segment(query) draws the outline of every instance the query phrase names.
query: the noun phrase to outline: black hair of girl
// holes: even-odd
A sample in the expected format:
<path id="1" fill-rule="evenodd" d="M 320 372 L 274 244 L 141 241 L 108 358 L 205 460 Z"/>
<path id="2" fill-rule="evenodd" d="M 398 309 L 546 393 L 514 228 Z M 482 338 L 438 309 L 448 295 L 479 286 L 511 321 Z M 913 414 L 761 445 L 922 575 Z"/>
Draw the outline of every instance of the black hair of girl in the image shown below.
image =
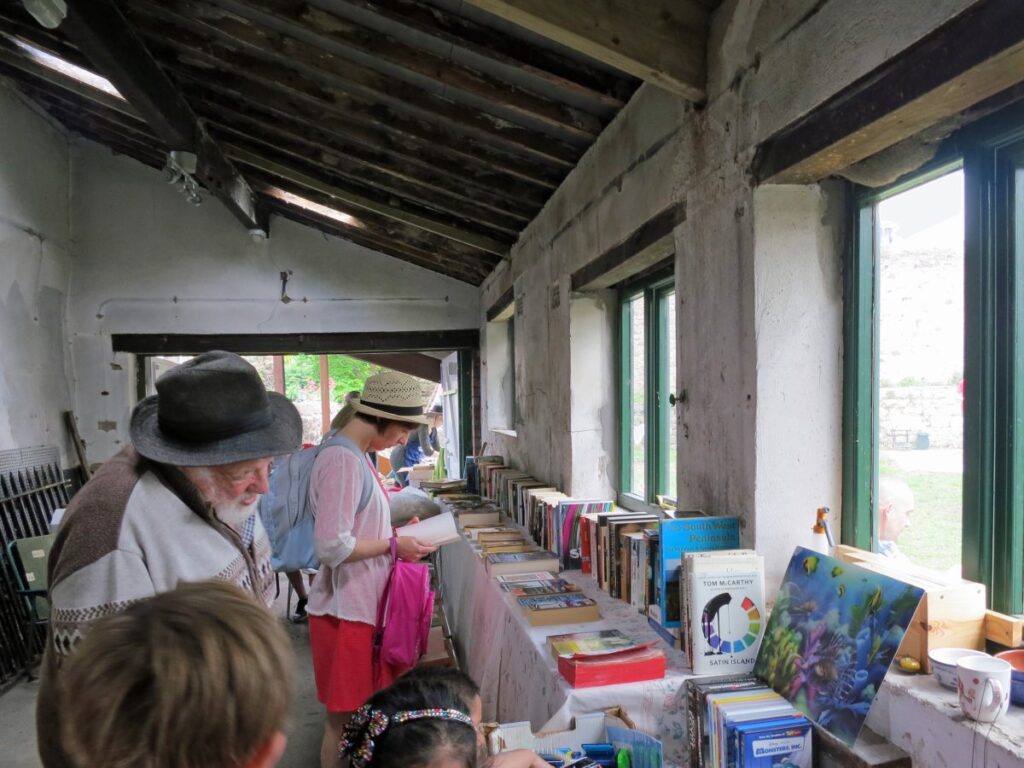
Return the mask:
<path id="1" fill-rule="evenodd" d="M 436 760 L 449 759 L 462 768 L 477 768 L 477 741 L 475 728 L 463 722 L 439 717 L 429 717 L 390 725 L 384 733 L 373 739 L 373 753 L 365 768 L 425 768 Z M 438 682 L 399 678 L 392 686 L 377 692 L 365 704 L 389 717 L 401 712 L 428 709 L 454 709 L 469 716 L 469 705 L 452 686 Z M 369 736 L 367 725 L 355 738 L 351 753 L 355 753 Z"/>

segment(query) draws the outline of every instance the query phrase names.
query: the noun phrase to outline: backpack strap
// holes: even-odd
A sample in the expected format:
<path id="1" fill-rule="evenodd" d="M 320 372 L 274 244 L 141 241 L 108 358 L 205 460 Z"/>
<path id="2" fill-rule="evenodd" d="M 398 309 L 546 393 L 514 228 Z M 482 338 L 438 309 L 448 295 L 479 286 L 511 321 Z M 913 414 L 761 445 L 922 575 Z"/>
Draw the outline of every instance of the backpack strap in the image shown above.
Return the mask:
<path id="1" fill-rule="evenodd" d="M 367 506 L 373 494 L 374 486 L 377 482 L 367 456 L 347 437 L 336 433 L 329 435 L 318 447 L 319 451 L 328 446 L 338 446 L 346 449 L 357 456 L 360 461 L 363 471 L 363 480 L 360 499 L 357 509 L 357 514 L 363 511 Z"/>

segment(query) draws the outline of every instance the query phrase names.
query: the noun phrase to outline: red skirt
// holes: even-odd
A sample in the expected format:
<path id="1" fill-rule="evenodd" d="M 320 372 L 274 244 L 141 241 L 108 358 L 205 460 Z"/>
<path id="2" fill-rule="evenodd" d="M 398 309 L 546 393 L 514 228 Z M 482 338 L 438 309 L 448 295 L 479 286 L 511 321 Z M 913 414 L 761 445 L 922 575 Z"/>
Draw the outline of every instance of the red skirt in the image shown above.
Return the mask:
<path id="1" fill-rule="evenodd" d="M 375 692 L 388 686 L 403 671 L 382 662 L 375 672 L 373 660 L 372 641 L 374 627 L 365 623 L 342 620 L 328 615 L 318 616 L 310 615 L 308 623 L 315 680 L 319 699 L 329 712 L 353 712 Z"/>

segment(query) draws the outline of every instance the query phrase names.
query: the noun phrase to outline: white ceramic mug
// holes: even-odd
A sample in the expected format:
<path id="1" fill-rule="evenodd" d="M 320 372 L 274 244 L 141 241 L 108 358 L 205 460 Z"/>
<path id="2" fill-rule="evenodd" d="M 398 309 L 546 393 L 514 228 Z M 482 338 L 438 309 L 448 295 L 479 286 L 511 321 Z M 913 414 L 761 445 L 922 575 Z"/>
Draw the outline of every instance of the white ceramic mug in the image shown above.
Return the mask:
<path id="1" fill-rule="evenodd" d="M 1009 702 L 1012 667 L 1008 662 L 988 656 L 968 656 L 960 659 L 957 664 L 957 685 L 961 709 L 967 717 L 980 722 L 989 723 L 993 722 L 1006 712 L 1009 706 Z"/>

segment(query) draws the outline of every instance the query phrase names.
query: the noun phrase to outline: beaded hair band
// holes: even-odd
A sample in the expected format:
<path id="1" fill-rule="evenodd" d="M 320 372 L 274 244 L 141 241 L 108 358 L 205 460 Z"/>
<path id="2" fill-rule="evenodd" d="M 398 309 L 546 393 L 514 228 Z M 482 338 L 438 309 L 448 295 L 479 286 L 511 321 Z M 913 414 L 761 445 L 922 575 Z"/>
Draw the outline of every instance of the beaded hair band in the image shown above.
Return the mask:
<path id="1" fill-rule="evenodd" d="M 339 751 L 342 756 L 349 755 L 353 768 L 361 768 L 371 761 L 375 747 L 374 739 L 380 738 L 393 725 L 398 725 L 417 720 L 430 719 L 448 720 L 462 723 L 474 729 L 474 724 L 470 716 L 458 710 L 450 708 L 432 708 L 401 711 L 389 716 L 380 710 L 372 709 L 367 705 L 362 705 L 354 714 L 339 744 Z"/>

